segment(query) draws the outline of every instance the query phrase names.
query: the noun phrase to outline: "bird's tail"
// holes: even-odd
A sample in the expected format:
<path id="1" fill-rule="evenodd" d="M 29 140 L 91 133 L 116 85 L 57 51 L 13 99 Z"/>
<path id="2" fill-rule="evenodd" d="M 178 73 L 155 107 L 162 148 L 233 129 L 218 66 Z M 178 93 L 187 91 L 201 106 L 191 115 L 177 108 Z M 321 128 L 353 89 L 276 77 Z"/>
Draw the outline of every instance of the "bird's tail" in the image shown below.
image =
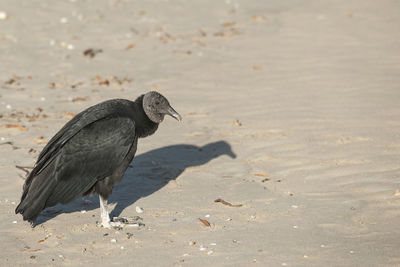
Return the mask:
<path id="1" fill-rule="evenodd" d="M 43 170 L 43 171 L 38 174 L 33 170 L 26 180 L 23 189 L 23 193 L 21 199 L 21 201 L 15 210 L 15 214 L 20 213 L 23 215 L 23 219 L 33 223 L 40 213 L 46 206 L 46 203 L 54 188 L 56 184 L 56 182 L 52 174 L 54 169 L 54 161 Z"/>

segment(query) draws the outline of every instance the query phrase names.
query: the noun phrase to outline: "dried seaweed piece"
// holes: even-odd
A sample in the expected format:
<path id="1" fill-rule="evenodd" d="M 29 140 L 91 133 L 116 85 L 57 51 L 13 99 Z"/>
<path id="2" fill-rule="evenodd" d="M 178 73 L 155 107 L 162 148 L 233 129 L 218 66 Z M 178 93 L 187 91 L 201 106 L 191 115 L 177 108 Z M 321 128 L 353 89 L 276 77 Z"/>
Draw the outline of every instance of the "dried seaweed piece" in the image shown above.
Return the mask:
<path id="1" fill-rule="evenodd" d="M 135 44 L 131 44 L 129 45 L 124 49 L 126 50 L 130 50 L 136 47 L 136 45 Z"/>
<path id="2" fill-rule="evenodd" d="M 7 85 L 11 85 L 16 82 L 16 80 L 12 78 L 8 80 L 3 84 Z"/>
<path id="3" fill-rule="evenodd" d="M 87 97 L 75 97 L 77 98 L 73 98 L 72 101 L 73 102 L 83 101 L 87 101 Z"/>
<path id="4" fill-rule="evenodd" d="M 258 174 L 253 174 L 254 176 L 258 176 L 262 177 L 269 178 L 270 176 L 266 174 L 256 173 Z"/>
<path id="5" fill-rule="evenodd" d="M 227 22 L 221 25 L 225 26 L 223 27 L 228 27 L 228 28 L 232 27 L 237 23 L 233 22 Z"/>
<path id="6" fill-rule="evenodd" d="M 232 123 L 237 126 L 239 127 L 243 125 L 242 124 L 238 119 L 235 119 L 235 121 L 234 119 Z"/>
<path id="7" fill-rule="evenodd" d="M 79 86 L 84 84 L 84 82 L 78 82 L 76 83 L 71 85 L 72 90 L 73 89 Z"/>
<path id="8" fill-rule="evenodd" d="M 206 220 L 199 218 L 199 219 L 206 227 L 210 227 L 211 226 L 209 222 Z"/>
<path id="9" fill-rule="evenodd" d="M 46 144 L 48 141 L 42 136 L 41 136 L 37 138 L 36 139 L 34 142 L 36 144 Z"/>
<path id="10" fill-rule="evenodd" d="M 265 16 L 261 15 L 253 15 L 252 14 L 251 19 L 255 21 L 262 22 L 266 20 Z"/>
<path id="11" fill-rule="evenodd" d="M 62 113 L 68 117 L 72 118 L 76 116 L 76 114 L 66 111 L 62 111 Z"/>
<path id="12" fill-rule="evenodd" d="M 6 145 L 7 144 L 13 146 L 13 143 L 9 141 L 8 142 L 0 143 L 0 145 Z"/>
<path id="13" fill-rule="evenodd" d="M 99 85 L 105 85 L 109 86 L 110 83 L 109 80 L 105 79 L 107 80 L 103 80 L 99 82 Z"/>
<path id="14" fill-rule="evenodd" d="M 20 125 L 10 124 L 3 124 L 2 126 L 6 128 L 16 128 L 22 131 L 26 131 L 29 130 L 25 127 Z"/>
<path id="15" fill-rule="evenodd" d="M 37 252 L 41 250 L 42 249 L 28 249 L 24 250 L 21 251 L 25 252 Z"/>
<path id="16" fill-rule="evenodd" d="M 90 48 L 86 50 L 83 53 L 84 56 L 89 56 L 87 57 L 93 58 L 99 53 L 103 52 L 103 50 L 101 49 L 94 49 Z"/>
<path id="17" fill-rule="evenodd" d="M 219 202 L 225 205 L 232 207 L 240 207 L 244 205 L 242 204 L 232 204 L 220 198 L 217 199 L 213 201 L 217 203 Z"/>

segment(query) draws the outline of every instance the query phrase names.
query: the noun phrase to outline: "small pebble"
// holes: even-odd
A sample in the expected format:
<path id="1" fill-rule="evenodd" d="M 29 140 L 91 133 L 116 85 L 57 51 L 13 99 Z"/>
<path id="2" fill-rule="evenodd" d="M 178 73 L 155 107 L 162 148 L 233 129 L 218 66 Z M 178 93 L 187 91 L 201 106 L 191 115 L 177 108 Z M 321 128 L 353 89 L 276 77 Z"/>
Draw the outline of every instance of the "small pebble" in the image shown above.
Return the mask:
<path id="1" fill-rule="evenodd" d="M 68 22 L 68 19 L 66 17 L 63 17 L 60 19 L 60 23 L 64 24 Z"/>
<path id="2" fill-rule="evenodd" d="M 111 239 L 110 242 L 112 243 L 116 243 L 118 241 L 115 239 Z"/>
<path id="3" fill-rule="evenodd" d="M 60 254 L 59 257 L 60 258 L 64 258 L 64 256 Z"/>
<path id="4" fill-rule="evenodd" d="M 45 97 L 41 97 L 40 99 L 41 101 L 45 101 L 46 100 Z"/>
<path id="5" fill-rule="evenodd" d="M 132 238 L 133 236 L 133 234 L 131 233 L 126 233 L 128 239 Z"/>
<path id="6" fill-rule="evenodd" d="M 86 213 L 86 210 L 81 210 L 81 213 Z"/>
<path id="7" fill-rule="evenodd" d="M 67 46 L 68 51 L 69 50 L 74 50 L 75 47 L 73 46 L 75 45 L 69 44 Z"/>
<path id="8" fill-rule="evenodd" d="M 189 244 L 191 246 L 195 245 L 197 243 L 194 241 L 190 241 Z"/>
<path id="9" fill-rule="evenodd" d="M 2 11 L 0 11 L 0 20 L 4 20 L 8 18 L 8 16 L 6 12 Z"/>
<path id="10" fill-rule="evenodd" d="M 295 205 L 290 206 L 295 209 L 298 208 L 298 207 L 299 206 Z"/>
<path id="11" fill-rule="evenodd" d="M 305 255 L 302 257 L 307 258 L 308 258 L 308 255 Z"/>
<path id="12" fill-rule="evenodd" d="M 208 214 L 204 216 L 207 218 L 209 218 L 211 216 Z"/>
<path id="13" fill-rule="evenodd" d="M 209 255 L 213 254 L 215 252 L 212 250 L 210 250 L 206 253 Z"/>
<path id="14" fill-rule="evenodd" d="M 294 226 L 292 227 L 296 229 L 299 227 L 296 225 Z"/>
<path id="15" fill-rule="evenodd" d="M 119 247 L 121 248 L 122 251 L 124 248 L 124 246 Z"/>
<path id="16" fill-rule="evenodd" d="M 353 254 L 355 252 L 351 250 L 350 253 Z"/>
<path id="17" fill-rule="evenodd" d="M 320 247 L 323 248 L 326 246 L 322 244 L 321 243 Z"/>
<path id="18" fill-rule="evenodd" d="M 0 140 L 3 141 L 6 139 L 3 137 L 1 137 Z"/>
<path id="19" fill-rule="evenodd" d="M 143 213 L 144 210 L 140 207 L 138 206 L 136 206 L 136 212 L 139 213 Z"/>
<path id="20" fill-rule="evenodd" d="M 188 255 L 190 254 L 186 253 L 181 256 L 190 256 Z"/>
<path id="21" fill-rule="evenodd" d="M 202 244 L 199 249 L 201 251 L 205 251 L 206 249 Z"/>
<path id="22" fill-rule="evenodd" d="M 285 263 L 280 264 L 283 266 L 287 266 L 289 264 Z"/>
<path id="23" fill-rule="evenodd" d="M 15 202 L 11 202 L 12 205 L 15 205 Z"/>
<path id="24" fill-rule="evenodd" d="M 13 107 L 11 105 L 7 104 L 6 107 L 7 109 L 11 109 Z"/>
<path id="25" fill-rule="evenodd" d="M 232 221 L 232 218 L 228 218 L 228 219 L 225 220 L 227 221 Z"/>
<path id="26" fill-rule="evenodd" d="M 56 43 L 56 41 L 52 39 L 49 41 L 49 45 L 52 46 L 54 46 Z"/>
<path id="27" fill-rule="evenodd" d="M 15 224 L 18 222 L 16 221 L 11 222 L 14 224 Z"/>
<path id="28" fill-rule="evenodd" d="M 210 243 L 211 246 L 216 246 L 218 244 L 214 243 Z"/>

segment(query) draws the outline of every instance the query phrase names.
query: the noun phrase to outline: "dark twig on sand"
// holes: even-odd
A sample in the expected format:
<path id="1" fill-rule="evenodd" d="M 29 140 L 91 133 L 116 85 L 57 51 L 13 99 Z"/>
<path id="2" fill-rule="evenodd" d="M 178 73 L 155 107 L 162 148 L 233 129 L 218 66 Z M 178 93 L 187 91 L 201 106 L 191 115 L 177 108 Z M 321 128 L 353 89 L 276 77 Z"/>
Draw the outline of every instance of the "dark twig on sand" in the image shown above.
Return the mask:
<path id="1" fill-rule="evenodd" d="M 240 204 L 232 204 L 220 198 L 216 199 L 214 202 L 218 203 L 219 202 L 225 205 L 232 207 L 240 207 L 244 205 Z"/>

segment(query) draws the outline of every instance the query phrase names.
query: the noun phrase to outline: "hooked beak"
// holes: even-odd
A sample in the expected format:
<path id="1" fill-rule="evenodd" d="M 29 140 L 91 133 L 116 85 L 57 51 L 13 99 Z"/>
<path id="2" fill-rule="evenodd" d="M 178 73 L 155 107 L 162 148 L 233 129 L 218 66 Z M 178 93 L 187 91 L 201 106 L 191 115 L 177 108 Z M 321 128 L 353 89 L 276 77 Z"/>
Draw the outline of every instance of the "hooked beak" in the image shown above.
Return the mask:
<path id="1" fill-rule="evenodd" d="M 181 115 L 174 110 L 171 106 L 169 106 L 167 112 L 167 114 L 171 116 L 177 120 L 180 121 L 182 121 L 182 119 Z"/>

